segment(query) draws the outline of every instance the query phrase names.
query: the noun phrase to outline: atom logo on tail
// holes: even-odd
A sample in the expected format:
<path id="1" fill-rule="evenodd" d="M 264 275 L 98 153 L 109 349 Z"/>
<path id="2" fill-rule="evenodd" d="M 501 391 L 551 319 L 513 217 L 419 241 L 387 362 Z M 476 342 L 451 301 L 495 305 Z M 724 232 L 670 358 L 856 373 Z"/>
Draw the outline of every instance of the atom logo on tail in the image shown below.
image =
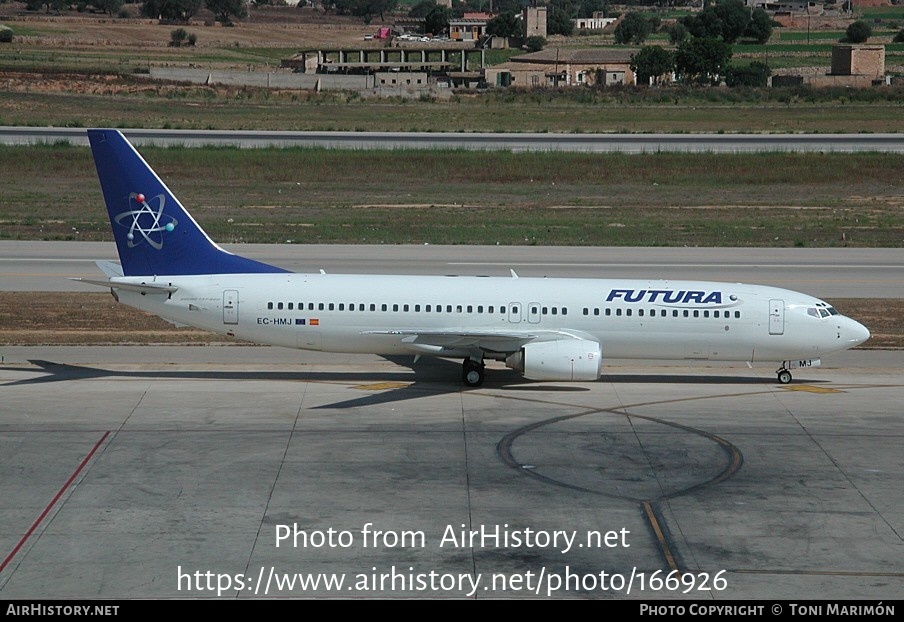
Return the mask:
<path id="1" fill-rule="evenodd" d="M 127 239 L 127 246 L 132 249 L 139 245 L 141 241 L 135 242 L 135 232 L 139 233 L 150 246 L 159 251 L 163 248 L 163 235 L 174 230 L 178 223 L 176 219 L 163 213 L 165 197 L 162 193 L 146 202 L 144 194 L 131 192 L 129 202 L 135 201 L 140 208 L 126 211 L 116 215 L 113 221 L 118 225 L 128 228 Z M 151 202 L 157 202 L 156 212 L 151 206 Z M 169 221 L 163 225 L 164 219 Z"/>

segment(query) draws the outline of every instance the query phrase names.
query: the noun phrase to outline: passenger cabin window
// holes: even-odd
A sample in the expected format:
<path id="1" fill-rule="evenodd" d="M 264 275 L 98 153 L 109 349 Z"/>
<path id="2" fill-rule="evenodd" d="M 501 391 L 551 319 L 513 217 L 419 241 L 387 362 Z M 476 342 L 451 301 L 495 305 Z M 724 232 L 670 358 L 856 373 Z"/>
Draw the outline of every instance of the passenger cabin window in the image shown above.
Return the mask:
<path id="1" fill-rule="evenodd" d="M 270 310 L 272 310 L 274 307 L 274 303 L 272 302 L 268 302 L 267 304 L 267 308 Z"/>

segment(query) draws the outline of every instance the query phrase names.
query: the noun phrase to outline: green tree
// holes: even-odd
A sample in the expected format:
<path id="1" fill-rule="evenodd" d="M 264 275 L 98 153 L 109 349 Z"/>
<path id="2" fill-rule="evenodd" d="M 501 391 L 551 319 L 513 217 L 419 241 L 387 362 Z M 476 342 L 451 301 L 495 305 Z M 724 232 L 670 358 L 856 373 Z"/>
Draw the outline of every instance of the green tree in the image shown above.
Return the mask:
<path id="1" fill-rule="evenodd" d="M 735 42 L 745 33 L 751 18 L 749 10 L 744 4 L 743 0 L 718 0 L 714 10 L 722 24 L 721 33 L 723 40 L 730 44 Z"/>
<path id="2" fill-rule="evenodd" d="M 26 0 L 26 9 L 30 11 L 36 11 L 44 7 L 47 14 L 49 14 L 54 11 L 58 12 L 63 10 L 69 8 L 69 4 L 68 0 Z"/>
<path id="3" fill-rule="evenodd" d="M 569 20 L 578 17 L 578 13 L 580 9 L 580 0 L 549 0 L 547 7 L 554 7 L 563 10 Z"/>
<path id="4" fill-rule="evenodd" d="M 91 4 L 108 15 L 113 16 L 123 7 L 123 0 L 92 0 Z"/>
<path id="5" fill-rule="evenodd" d="M 216 20 L 222 23 L 226 23 L 230 22 L 230 15 L 235 16 L 238 20 L 247 16 L 247 10 L 244 0 L 203 0 L 207 9 L 214 13 Z"/>
<path id="6" fill-rule="evenodd" d="M 677 21 L 669 28 L 668 32 L 670 41 L 674 46 L 684 41 L 689 35 L 688 28 L 682 23 Z"/>
<path id="7" fill-rule="evenodd" d="M 645 46 L 631 57 L 630 66 L 635 75 L 637 84 L 658 84 L 661 76 L 674 72 L 675 61 L 673 53 L 659 46 Z"/>
<path id="8" fill-rule="evenodd" d="M 487 0 L 465 0 L 453 2 L 453 15 L 460 17 L 465 12 L 479 12 L 486 11 L 489 9 Z M 493 12 L 496 14 L 508 12 L 520 13 L 525 5 L 521 0 L 493 0 Z"/>
<path id="9" fill-rule="evenodd" d="M 394 11 L 398 4 L 398 0 L 364 0 L 359 4 L 366 5 L 366 8 L 362 8 L 361 13 L 354 13 L 355 15 L 362 16 L 369 23 L 371 15 L 379 15 L 381 21 L 385 21 L 385 15 Z"/>
<path id="10" fill-rule="evenodd" d="M 447 7 L 440 5 L 434 5 L 425 17 L 425 28 L 426 32 L 436 35 L 448 31 L 449 27 L 450 12 Z"/>
<path id="11" fill-rule="evenodd" d="M 771 36 L 773 28 L 772 20 L 766 11 L 761 8 L 755 8 L 752 13 L 751 19 L 745 32 L 745 36 L 753 39 L 760 44 L 765 44 Z"/>
<path id="12" fill-rule="evenodd" d="M 728 43 L 733 43 L 745 33 L 751 20 L 749 9 L 745 6 L 743 0 L 717 0 L 716 4 L 707 6 L 700 12 L 692 16 L 686 16 L 680 20 L 688 29 L 692 36 L 702 38 L 715 38 L 720 37 Z"/>
<path id="13" fill-rule="evenodd" d="M 421 0 L 412 6 L 408 14 L 409 17 L 418 18 L 425 18 L 432 9 L 437 6 L 436 2 L 433 0 Z"/>
<path id="14" fill-rule="evenodd" d="M 508 12 L 500 14 L 488 21 L 486 30 L 487 34 L 500 37 L 514 37 L 522 35 L 522 30 L 521 21 L 516 17 L 515 13 Z"/>
<path id="15" fill-rule="evenodd" d="M 551 36 L 556 34 L 566 36 L 571 36 L 574 28 L 574 24 L 563 9 L 550 5 L 547 9 L 547 31 Z"/>
<path id="16" fill-rule="evenodd" d="M 385 14 L 390 13 L 396 8 L 399 0 L 324 0 L 323 5 L 325 10 L 333 10 L 340 15 L 350 15 L 361 17 L 365 23 L 370 23 L 375 16 L 379 15 L 381 21 L 385 21 Z"/>
<path id="17" fill-rule="evenodd" d="M 766 87 L 768 84 L 768 79 L 771 74 L 771 70 L 765 63 L 754 61 L 748 65 L 737 67 L 731 66 L 726 69 L 726 85 L 730 87 L 737 87 L 741 86 L 752 87 Z"/>
<path id="18" fill-rule="evenodd" d="M 187 31 L 183 28 L 179 28 L 171 31 L 170 47 L 181 47 L 186 41 L 189 35 Z"/>
<path id="19" fill-rule="evenodd" d="M 534 52 L 541 51 L 545 47 L 547 42 L 544 36 L 535 35 L 527 38 L 525 42 L 525 46 L 528 52 Z"/>
<path id="20" fill-rule="evenodd" d="M 144 0 L 141 11 L 144 16 L 154 19 L 161 19 L 186 22 L 198 12 L 201 8 L 203 0 Z"/>
<path id="21" fill-rule="evenodd" d="M 690 35 L 699 38 L 716 38 L 722 36 L 722 23 L 714 7 L 708 6 L 696 15 L 691 15 L 683 17 L 680 21 L 687 29 Z"/>
<path id="22" fill-rule="evenodd" d="M 677 47 L 675 58 L 675 67 L 680 80 L 685 83 L 694 85 L 717 84 L 720 77 L 724 75 L 732 54 L 731 46 L 723 40 L 714 38 L 701 38 L 695 37 L 687 40 Z"/>
<path id="23" fill-rule="evenodd" d="M 903 29 L 897 33 L 893 39 L 894 44 L 895 43 L 904 43 L 904 29 Z"/>
<path id="24" fill-rule="evenodd" d="M 587 18 L 592 17 L 594 12 L 600 12 L 604 14 L 604 17 L 608 17 L 608 4 L 607 0 L 581 0 L 578 10 L 577 17 Z"/>
<path id="25" fill-rule="evenodd" d="M 648 37 L 651 32 L 651 25 L 639 12 L 631 12 L 626 15 L 615 28 L 614 35 L 615 42 L 621 44 L 641 44 Z"/>
<path id="26" fill-rule="evenodd" d="M 868 23 L 862 20 L 858 20 L 849 25 L 846 30 L 846 41 L 850 43 L 863 43 L 867 41 L 872 34 L 872 30 Z"/>

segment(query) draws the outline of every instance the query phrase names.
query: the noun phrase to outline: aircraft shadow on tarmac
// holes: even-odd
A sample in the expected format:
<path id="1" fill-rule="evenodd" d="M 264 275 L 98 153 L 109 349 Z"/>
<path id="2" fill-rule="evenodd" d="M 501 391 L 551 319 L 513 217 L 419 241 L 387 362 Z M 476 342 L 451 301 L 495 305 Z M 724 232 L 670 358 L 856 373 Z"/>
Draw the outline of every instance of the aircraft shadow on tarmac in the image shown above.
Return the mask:
<path id="1" fill-rule="evenodd" d="M 40 368 L 45 375 L 4 383 L 6 387 L 68 381 L 114 378 L 177 380 L 199 380 L 349 382 L 368 390 L 366 383 L 405 383 L 386 389 L 374 388 L 374 392 L 352 400 L 321 406 L 316 408 L 350 408 L 397 402 L 433 395 L 456 393 L 464 389 L 457 380 L 461 368 L 457 362 L 444 359 L 428 359 L 412 366 L 411 357 L 381 357 L 391 362 L 406 367 L 409 371 L 391 372 L 363 372 L 249 371 L 135 370 L 121 371 L 41 360 L 28 360 L 31 364 Z M 735 376 L 697 376 L 670 374 L 608 374 L 604 373 L 599 382 L 619 384 L 725 384 L 762 386 L 776 383 L 770 378 Z M 590 390 L 586 383 L 562 385 L 529 381 L 512 370 L 491 370 L 483 387 L 508 391 L 547 393 L 585 392 Z M 0 369 L 23 371 L 19 366 L 0 366 Z M 809 385 L 828 381 L 808 380 Z"/>

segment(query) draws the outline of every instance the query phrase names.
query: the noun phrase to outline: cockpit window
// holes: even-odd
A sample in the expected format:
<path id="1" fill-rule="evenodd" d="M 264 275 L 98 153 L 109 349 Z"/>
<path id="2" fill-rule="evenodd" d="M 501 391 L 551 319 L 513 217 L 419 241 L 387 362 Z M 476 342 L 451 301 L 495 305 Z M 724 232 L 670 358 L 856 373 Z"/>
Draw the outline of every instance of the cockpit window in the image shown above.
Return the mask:
<path id="1" fill-rule="evenodd" d="M 807 308 L 807 313 L 808 315 L 813 317 L 818 318 L 820 317 L 819 310 L 816 308 L 810 307 L 812 308 Z"/>
<path id="2" fill-rule="evenodd" d="M 829 305 L 823 302 L 818 302 L 817 306 L 820 316 L 824 318 L 836 315 L 840 315 L 839 312 Z M 811 309 L 808 309 L 808 314 L 813 315 L 811 312 Z"/>

